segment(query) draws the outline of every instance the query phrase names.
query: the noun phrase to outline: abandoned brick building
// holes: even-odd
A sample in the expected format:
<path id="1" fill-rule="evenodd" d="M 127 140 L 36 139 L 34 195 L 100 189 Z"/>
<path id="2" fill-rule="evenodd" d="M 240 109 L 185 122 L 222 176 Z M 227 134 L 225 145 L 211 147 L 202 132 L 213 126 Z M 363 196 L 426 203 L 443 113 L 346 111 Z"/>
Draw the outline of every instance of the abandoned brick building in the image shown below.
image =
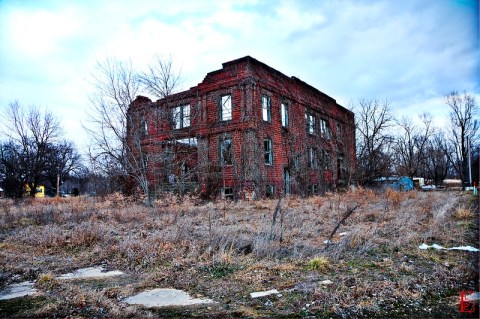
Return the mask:
<path id="1" fill-rule="evenodd" d="M 210 197 L 222 195 L 228 198 L 257 198 L 275 196 L 286 193 L 305 195 L 322 192 L 348 183 L 356 164 L 355 153 L 354 114 L 338 104 L 334 99 L 295 77 L 289 77 L 250 56 L 224 63 L 222 69 L 208 73 L 202 82 L 186 91 L 174 94 L 154 102 L 144 96 L 138 96 L 130 106 L 128 112 L 130 119 L 127 134 L 131 151 L 145 169 L 146 179 L 151 192 L 175 191 L 180 192 L 194 191 Z"/>

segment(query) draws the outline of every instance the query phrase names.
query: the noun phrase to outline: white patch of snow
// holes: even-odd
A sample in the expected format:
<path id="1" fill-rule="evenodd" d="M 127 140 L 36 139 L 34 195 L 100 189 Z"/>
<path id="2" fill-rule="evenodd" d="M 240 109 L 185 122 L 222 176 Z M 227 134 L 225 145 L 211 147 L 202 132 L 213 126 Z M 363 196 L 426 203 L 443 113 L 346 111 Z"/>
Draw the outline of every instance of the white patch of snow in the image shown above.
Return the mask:
<path id="1" fill-rule="evenodd" d="M 279 294 L 279 292 L 275 289 L 273 289 L 271 290 L 259 292 L 254 292 L 250 293 L 251 298 L 255 298 L 262 297 L 274 294 Z"/>
<path id="2" fill-rule="evenodd" d="M 25 281 L 27 282 L 22 282 L 17 284 L 13 284 L 6 287 L 4 291 L 0 293 L 0 300 L 4 300 L 36 294 L 37 290 L 33 288 L 33 282 Z"/>
<path id="3" fill-rule="evenodd" d="M 193 298 L 187 293 L 183 291 L 174 289 L 162 289 L 158 288 L 140 293 L 134 296 L 126 298 L 124 301 L 128 304 L 133 304 L 142 305 L 148 307 L 178 306 L 192 305 L 197 304 L 210 303 L 214 303 L 214 301 L 209 299 L 205 299 Z"/>
<path id="4" fill-rule="evenodd" d="M 124 273 L 120 271 L 117 270 L 113 271 L 105 271 L 105 269 L 101 266 L 97 267 L 90 267 L 76 270 L 76 271 L 59 276 L 57 279 L 80 279 L 97 278 L 101 278 L 114 276 L 123 275 Z"/>
<path id="5" fill-rule="evenodd" d="M 430 246 L 424 243 L 418 247 L 420 248 L 418 249 L 426 250 L 424 249 L 433 248 L 439 250 L 462 250 L 467 251 L 476 252 L 480 251 L 480 250 L 471 246 L 460 246 L 456 247 L 446 248 L 437 244 L 434 244 Z"/>

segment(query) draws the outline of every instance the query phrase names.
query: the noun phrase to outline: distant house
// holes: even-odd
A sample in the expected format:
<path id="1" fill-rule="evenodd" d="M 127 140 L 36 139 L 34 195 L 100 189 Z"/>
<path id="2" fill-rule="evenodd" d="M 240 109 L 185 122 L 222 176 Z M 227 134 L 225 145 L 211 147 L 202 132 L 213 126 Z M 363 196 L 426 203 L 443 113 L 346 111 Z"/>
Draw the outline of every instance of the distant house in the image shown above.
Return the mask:
<path id="1" fill-rule="evenodd" d="M 45 186 L 41 185 L 38 185 L 35 190 L 35 198 L 44 198 L 46 194 L 46 190 Z M 25 187 L 25 194 L 27 197 L 30 193 L 30 188 L 28 184 L 26 184 Z"/>
<path id="2" fill-rule="evenodd" d="M 143 168 L 148 167 L 148 181 L 155 191 L 196 190 L 211 196 L 221 195 L 230 198 L 252 198 L 278 196 L 284 193 L 313 194 L 347 184 L 356 166 L 354 129 L 354 114 L 337 103 L 334 99 L 295 77 L 289 77 L 251 57 L 247 56 L 224 64 L 222 69 L 208 73 L 202 82 L 190 89 L 153 102 L 146 97 L 138 96 L 128 109 L 129 123 L 127 129 L 127 138 L 132 155 Z"/>

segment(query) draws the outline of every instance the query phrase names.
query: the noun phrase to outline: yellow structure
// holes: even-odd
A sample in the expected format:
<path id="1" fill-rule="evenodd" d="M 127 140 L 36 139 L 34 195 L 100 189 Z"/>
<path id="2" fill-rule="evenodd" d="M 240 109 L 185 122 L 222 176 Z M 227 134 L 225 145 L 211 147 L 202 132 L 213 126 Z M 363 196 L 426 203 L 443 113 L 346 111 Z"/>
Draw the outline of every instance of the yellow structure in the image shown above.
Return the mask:
<path id="1" fill-rule="evenodd" d="M 44 198 L 45 196 L 45 186 L 41 185 L 40 185 L 36 187 L 35 198 Z M 25 194 L 28 195 L 29 195 L 30 191 L 30 188 L 27 183 L 27 185 L 25 185 Z"/>

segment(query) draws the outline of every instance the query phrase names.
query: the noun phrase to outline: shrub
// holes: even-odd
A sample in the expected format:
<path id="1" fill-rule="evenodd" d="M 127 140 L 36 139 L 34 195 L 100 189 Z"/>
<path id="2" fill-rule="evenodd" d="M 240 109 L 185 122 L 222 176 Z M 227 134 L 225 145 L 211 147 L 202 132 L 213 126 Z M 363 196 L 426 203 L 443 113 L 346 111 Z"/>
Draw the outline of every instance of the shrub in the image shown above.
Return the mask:
<path id="1" fill-rule="evenodd" d="M 321 256 L 319 257 L 315 257 L 307 262 L 306 266 L 308 270 L 312 270 L 325 271 L 330 267 L 330 263 L 327 257 Z"/>
<path id="2" fill-rule="evenodd" d="M 466 209 L 463 207 L 458 207 L 453 214 L 453 217 L 456 219 L 461 220 L 465 220 L 472 219 L 474 216 L 473 210 Z"/>
<path id="3" fill-rule="evenodd" d="M 36 285 L 40 288 L 46 290 L 51 290 L 58 286 L 58 283 L 56 279 L 51 273 L 46 273 L 48 274 L 41 274 L 38 280 Z"/>

